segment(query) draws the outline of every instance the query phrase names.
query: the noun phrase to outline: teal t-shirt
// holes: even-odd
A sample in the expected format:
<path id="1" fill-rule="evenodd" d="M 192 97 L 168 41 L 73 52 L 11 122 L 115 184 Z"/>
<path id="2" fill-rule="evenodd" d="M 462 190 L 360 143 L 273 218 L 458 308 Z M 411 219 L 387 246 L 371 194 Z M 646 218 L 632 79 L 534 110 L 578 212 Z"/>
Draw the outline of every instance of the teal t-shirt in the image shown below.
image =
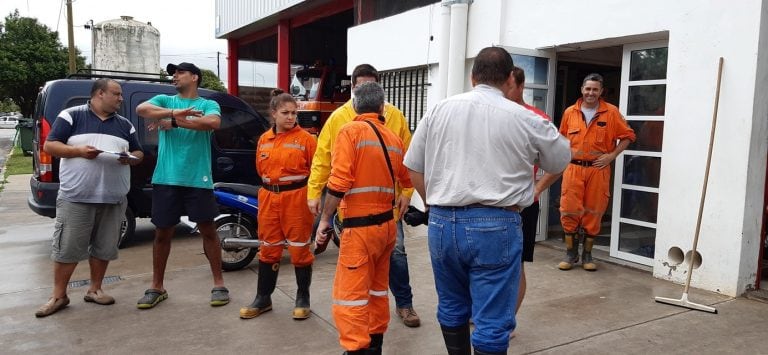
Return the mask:
<path id="1" fill-rule="evenodd" d="M 171 129 L 158 131 L 158 143 L 159 149 L 157 161 L 152 180 L 152 184 L 158 184 L 213 189 L 211 165 L 211 137 L 212 131 L 199 131 L 179 127 Z M 217 102 L 199 97 L 192 99 L 182 98 L 177 95 L 156 95 L 147 102 L 156 106 L 171 109 L 184 109 L 192 107 L 203 112 L 203 116 L 210 115 L 220 115 L 220 107 Z"/>

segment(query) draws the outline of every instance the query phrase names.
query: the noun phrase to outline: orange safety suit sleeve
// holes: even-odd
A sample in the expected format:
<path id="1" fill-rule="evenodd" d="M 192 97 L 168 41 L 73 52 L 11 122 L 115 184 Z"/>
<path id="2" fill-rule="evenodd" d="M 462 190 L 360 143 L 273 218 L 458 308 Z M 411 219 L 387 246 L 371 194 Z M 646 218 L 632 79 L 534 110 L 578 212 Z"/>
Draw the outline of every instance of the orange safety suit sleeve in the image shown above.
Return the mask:
<path id="1" fill-rule="evenodd" d="M 323 126 L 318 136 L 317 141 L 316 150 L 312 162 L 310 177 L 308 183 L 308 199 L 319 199 L 328 181 L 331 169 L 331 155 L 337 136 L 343 125 L 353 120 L 356 114 L 352 106 L 352 101 L 350 100 L 332 112 L 328 119 Z"/>
<path id="2" fill-rule="evenodd" d="M 335 146 L 331 156 L 331 164 L 333 168 L 332 173 L 329 178 L 327 185 L 328 189 L 341 193 L 345 193 L 350 190 L 355 180 L 355 166 L 356 156 L 354 138 L 349 134 L 350 130 L 346 130 L 339 133 L 335 141 Z"/>

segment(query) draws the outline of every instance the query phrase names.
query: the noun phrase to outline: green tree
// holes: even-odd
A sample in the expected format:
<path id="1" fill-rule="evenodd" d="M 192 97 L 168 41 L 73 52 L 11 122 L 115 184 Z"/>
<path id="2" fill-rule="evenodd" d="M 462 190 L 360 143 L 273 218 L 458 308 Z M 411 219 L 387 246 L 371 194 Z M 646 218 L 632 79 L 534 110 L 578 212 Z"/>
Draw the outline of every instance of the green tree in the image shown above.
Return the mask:
<path id="1" fill-rule="evenodd" d="M 34 109 L 34 104 L 40 88 L 46 81 L 63 78 L 67 75 L 68 55 L 67 48 L 62 46 L 58 38 L 58 33 L 39 23 L 36 18 L 21 17 L 17 10 L 7 16 L 2 26 L 4 31 L 0 35 L 0 97 L 11 98 L 20 108 L 22 114 L 26 117 L 30 117 Z M 77 60 L 78 67 L 85 67 L 84 58 L 78 55 Z"/>
<path id="2" fill-rule="evenodd" d="M 213 71 L 206 69 L 201 69 L 202 75 L 202 81 L 200 87 L 221 92 L 226 92 L 226 89 L 221 81 L 218 77 Z"/>
<path id="3" fill-rule="evenodd" d="M 9 98 L 5 98 L 5 99 L 0 100 L 0 112 L 15 112 L 20 111 L 19 105 L 18 107 L 13 100 Z"/>

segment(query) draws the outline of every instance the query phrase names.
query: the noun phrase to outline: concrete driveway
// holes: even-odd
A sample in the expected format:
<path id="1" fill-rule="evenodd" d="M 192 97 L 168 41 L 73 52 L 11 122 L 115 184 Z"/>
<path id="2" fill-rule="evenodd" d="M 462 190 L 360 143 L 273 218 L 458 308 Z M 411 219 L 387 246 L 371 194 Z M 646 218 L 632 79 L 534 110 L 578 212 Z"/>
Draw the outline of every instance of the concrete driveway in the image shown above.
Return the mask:
<path id="1" fill-rule="evenodd" d="M 211 280 L 199 237 L 189 234 L 189 228 L 178 228 L 166 276 L 169 299 L 152 310 L 137 310 L 135 304 L 151 280 L 152 226 L 144 219 L 137 226 L 138 239 L 109 267 L 110 283 L 103 288 L 118 299 L 114 306 L 101 306 L 81 301 L 87 287 L 74 285 L 68 293 L 72 302 L 68 308 L 50 317 L 38 319 L 32 314 L 50 296 L 52 280 L 52 267 L 49 257 L 53 220 L 35 215 L 26 206 L 29 175 L 12 176 L 0 196 L 0 342 L 3 354 L 53 353 L 59 354 L 200 354 L 213 352 L 263 354 L 341 354 L 330 312 L 330 292 L 338 249 L 331 247 L 317 259 L 312 286 L 312 318 L 296 322 L 290 318 L 296 288 L 294 273 L 288 259 L 284 258 L 273 300 L 274 310 L 254 320 L 238 319 L 238 308 L 252 301 L 256 285 L 255 263 L 243 270 L 224 274 L 233 301 L 225 307 L 213 308 L 208 305 Z M 582 270 L 560 271 L 555 267 L 563 251 L 539 245 L 536 250 L 535 262 L 526 266 L 529 282 L 528 293 L 518 318 L 518 329 L 510 344 L 510 353 L 575 354 L 633 354 L 666 353 L 679 354 L 768 353 L 768 304 L 741 298 L 736 299 L 692 289 L 692 301 L 713 305 L 720 311 L 716 315 L 655 303 L 653 296 L 680 297 L 682 286 L 654 279 L 649 272 L 603 262 L 598 272 L 588 273 Z M 409 228 L 406 233 L 415 308 L 422 318 L 422 327 L 413 329 L 405 327 L 394 315 L 384 341 L 384 354 L 444 354 L 445 350 L 435 315 L 436 296 L 426 244 L 425 228 Z M 80 265 L 73 276 L 74 282 L 88 279 L 88 265 Z"/>

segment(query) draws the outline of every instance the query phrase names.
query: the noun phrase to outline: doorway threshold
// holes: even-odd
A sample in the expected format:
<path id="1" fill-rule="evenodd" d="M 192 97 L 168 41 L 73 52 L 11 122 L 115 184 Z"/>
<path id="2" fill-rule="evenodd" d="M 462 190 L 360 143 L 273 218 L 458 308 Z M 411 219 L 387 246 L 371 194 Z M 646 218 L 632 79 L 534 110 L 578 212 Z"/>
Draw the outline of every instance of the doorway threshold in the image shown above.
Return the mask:
<path id="1" fill-rule="evenodd" d="M 760 289 L 758 290 L 751 290 L 746 292 L 744 296 L 748 299 L 759 301 L 764 303 L 768 303 L 768 289 Z"/>
<path id="2" fill-rule="evenodd" d="M 644 271 L 653 274 L 653 268 L 649 266 L 644 265 L 613 257 L 609 256 L 609 251 L 599 247 L 595 246 L 592 251 L 593 258 L 600 261 L 637 270 Z M 546 240 L 537 242 L 537 247 L 541 246 L 565 252 L 566 249 L 561 238 L 551 238 Z"/>

